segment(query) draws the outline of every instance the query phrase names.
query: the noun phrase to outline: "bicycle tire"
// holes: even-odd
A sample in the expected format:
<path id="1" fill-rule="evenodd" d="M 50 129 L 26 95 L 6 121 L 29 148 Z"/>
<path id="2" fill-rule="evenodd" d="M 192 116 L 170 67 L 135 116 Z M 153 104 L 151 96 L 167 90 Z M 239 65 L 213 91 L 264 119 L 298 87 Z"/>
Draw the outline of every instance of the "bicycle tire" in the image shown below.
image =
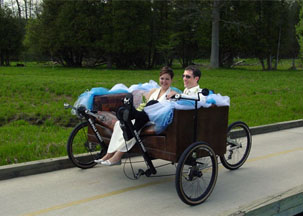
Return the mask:
<path id="1" fill-rule="evenodd" d="M 217 158 L 212 148 L 207 144 L 203 142 L 197 142 L 190 145 L 182 154 L 179 160 L 176 172 L 175 184 L 178 195 L 181 200 L 185 203 L 189 205 L 197 205 L 202 203 L 209 197 L 213 190 L 217 180 L 218 172 L 218 167 Z"/>
<path id="2" fill-rule="evenodd" d="M 94 167 L 97 164 L 93 161 L 100 158 L 106 153 L 99 142 L 92 142 L 88 141 L 88 127 L 90 127 L 88 123 L 89 122 L 81 122 L 74 128 L 69 137 L 67 144 L 67 150 L 68 156 L 72 163 L 76 166 L 83 169 Z M 95 124 L 98 129 L 98 123 L 95 123 Z"/>
<path id="3" fill-rule="evenodd" d="M 248 157 L 251 149 L 252 144 L 252 140 L 251 133 L 248 126 L 243 122 L 241 121 L 237 121 L 229 125 L 227 135 L 227 140 L 226 153 L 220 157 L 221 162 L 224 167 L 230 170 L 234 170 L 239 168 L 244 164 Z"/>

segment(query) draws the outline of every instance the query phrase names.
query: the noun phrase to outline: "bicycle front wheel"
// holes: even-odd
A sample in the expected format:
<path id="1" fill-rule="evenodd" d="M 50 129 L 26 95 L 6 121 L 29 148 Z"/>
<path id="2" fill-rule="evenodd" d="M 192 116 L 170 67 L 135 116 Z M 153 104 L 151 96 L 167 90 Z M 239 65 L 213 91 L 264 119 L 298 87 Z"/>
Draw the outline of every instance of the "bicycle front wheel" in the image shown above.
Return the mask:
<path id="1" fill-rule="evenodd" d="M 181 200 L 185 203 L 189 205 L 195 205 L 199 204 L 203 202 L 209 197 L 213 190 L 216 183 L 218 173 L 218 169 L 217 158 L 214 152 L 210 146 L 205 143 L 201 142 L 197 142 L 192 144 L 184 151 L 179 160 L 177 168 L 176 175 L 175 183 L 177 192 Z"/>
<path id="2" fill-rule="evenodd" d="M 85 169 L 90 168 L 96 165 L 97 164 L 93 161 L 100 158 L 104 155 L 106 150 L 102 148 L 100 143 L 98 141 L 95 136 L 95 134 L 93 134 L 94 137 L 90 139 L 88 137 L 92 135 L 89 135 L 88 130 L 91 129 L 90 125 L 86 122 L 82 122 L 75 127 L 70 135 L 69 140 L 68 138 L 67 148 L 68 156 L 72 163 L 76 166 L 80 168 Z M 99 126 L 96 122 L 95 125 L 98 129 Z"/>

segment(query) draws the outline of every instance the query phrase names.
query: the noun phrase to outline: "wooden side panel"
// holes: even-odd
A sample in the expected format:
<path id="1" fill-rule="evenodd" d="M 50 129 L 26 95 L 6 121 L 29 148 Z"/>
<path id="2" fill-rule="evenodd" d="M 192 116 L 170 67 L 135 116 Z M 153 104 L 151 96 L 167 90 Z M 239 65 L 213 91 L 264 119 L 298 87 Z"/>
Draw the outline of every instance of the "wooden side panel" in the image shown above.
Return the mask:
<path id="1" fill-rule="evenodd" d="M 144 134 L 144 129 L 142 132 L 141 138 L 149 153 L 153 158 L 157 158 L 177 162 L 179 158 L 186 148 L 194 142 L 194 122 L 195 110 L 174 110 L 174 119 L 172 123 L 164 132 L 159 135 L 154 134 L 151 126 Z M 221 107 L 214 106 L 209 108 L 200 108 L 198 111 L 197 134 L 196 141 L 202 141 L 208 143 L 213 149 L 217 155 L 223 155 L 226 151 L 226 142 L 229 106 Z M 110 95 L 96 96 L 94 99 L 94 110 L 105 111 L 116 111 L 122 104 L 122 98 L 124 98 L 126 94 L 116 94 L 114 95 Z M 102 124 L 98 129 L 107 144 L 110 139 L 112 131 L 112 127 L 105 127 Z M 94 137 L 92 137 L 92 131 L 89 131 L 89 137 L 93 142 Z M 134 147 L 131 151 L 134 152 L 138 152 L 138 148 Z"/>

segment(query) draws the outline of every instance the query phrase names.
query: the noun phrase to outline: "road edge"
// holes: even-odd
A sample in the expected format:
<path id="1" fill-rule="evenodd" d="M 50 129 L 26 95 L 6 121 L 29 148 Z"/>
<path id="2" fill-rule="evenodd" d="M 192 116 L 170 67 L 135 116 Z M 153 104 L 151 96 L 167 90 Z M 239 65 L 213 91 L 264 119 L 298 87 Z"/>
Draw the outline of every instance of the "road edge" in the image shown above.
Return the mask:
<path id="1" fill-rule="evenodd" d="M 218 216 L 260 216 L 265 215 L 263 216 L 270 215 L 295 215 L 303 212 L 303 185 L 300 185 L 291 189 L 257 200 L 233 210 L 226 211 Z"/>

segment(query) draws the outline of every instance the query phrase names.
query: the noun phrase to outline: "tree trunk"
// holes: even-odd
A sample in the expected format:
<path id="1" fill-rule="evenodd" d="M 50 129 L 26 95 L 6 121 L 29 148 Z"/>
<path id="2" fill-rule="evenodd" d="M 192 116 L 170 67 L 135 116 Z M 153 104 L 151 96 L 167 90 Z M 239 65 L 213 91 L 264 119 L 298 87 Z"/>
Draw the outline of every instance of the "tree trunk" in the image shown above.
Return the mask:
<path id="1" fill-rule="evenodd" d="M 32 0 L 29 0 L 29 8 L 28 6 L 29 12 L 29 17 L 31 20 L 32 16 Z"/>
<path id="2" fill-rule="evenodd" d="M 293 57 L 292 60 L 292 65 L 290 69 L 291 70 L 296 70 L 295 59 L 295 57 Z"/>
<path id="3" fill-rule="evenodd" d="M 279 60 L 279 54 L 280 46 L 281 32 L 281 27 L 280 25 L 279 32 L 278 41 L 277 48 L 276 59 L 274 69 L 277 70 L 277 68 Z"/>
<path id="4" fill-rule="evenodd" d="M 264 59 L 260 57 L 259 56 L 259 60 L 261 64 L 262 68 L 262 70 L 266 70 L 265 69 Z"/>
<path id="5" fill-rule="evenodd" d="M 6 51 L 5 54 L 4 58 L 5 56 L 5 64 L 6 66 L 10 66 L 9 52 L 10 51 Z"/>
<path id="6" fill-rule="evenodd" d="M 153 53 L 152 61 L 150 66 L 149 69 L 152 69 L 156 63 L 157 59 L 157 53 L 156 48 Z"/>
<path id="7" fill-rule="evenodd" d="M 214 0 L 214 2 L 212 12 L 212 34 L 211 51 L 211 55 L 210 64 L 211 68 L 218 68 L 219 66 L 219 30 L 220 12 L 220 0 Z"/>
<path id="8" fill-rule="evenodd" d="M 82 67 L 83 55 L 81 51 L 80 52 L 76 52 L 75 61 L 76 59 L 75 65 L 78 67 Z"/>
<path id="9" fill-rule="evenodd" d="M 24 4 L 25 14 L 25 19 L 28 20 L 28 5 L 27 0 L 24 0 Z"/>
<path id="10" fill-rule="evenodd" d="M 148 64 L 147 68 L 152 68 L 155 56 L 154 53 L 155 53 L 154 38 L 154 33 L 155 21 L 155 17 L 156 16 L 152 15 L 150 26 L 150 31 L 149 33 L 150 37 L 149 46 L 148 57 L 147 64 Z"/>
<path id="11" fill-rule="evenodd" d="M 2 52 L 0 50 L 0 66 L 4 66 L 4 56 Z"/>
<path id="12" fill-rule="evenodd" d="M 173 62 L 173 58 L 169 58 L 167 66 L 171 67 Z"/>
<path id="13" fill-rule="evenodd" d="M 267 60 L 267 70 L 272 70 L 272 56 L 270 55 L 268 55 Z"/>
<path id="14" fill-rule="evenodd" d="M 112 55 L 110 55 L 112 54 L 108 55 L 107 60 L 107 69 L 112 69 Z"/>
<path id="15" fill-rule="evenodd" d="M 16 0 L 18 11 L 19 19 L 21 19 L 21 9 L 19 1 L 20 0 Z"/>

